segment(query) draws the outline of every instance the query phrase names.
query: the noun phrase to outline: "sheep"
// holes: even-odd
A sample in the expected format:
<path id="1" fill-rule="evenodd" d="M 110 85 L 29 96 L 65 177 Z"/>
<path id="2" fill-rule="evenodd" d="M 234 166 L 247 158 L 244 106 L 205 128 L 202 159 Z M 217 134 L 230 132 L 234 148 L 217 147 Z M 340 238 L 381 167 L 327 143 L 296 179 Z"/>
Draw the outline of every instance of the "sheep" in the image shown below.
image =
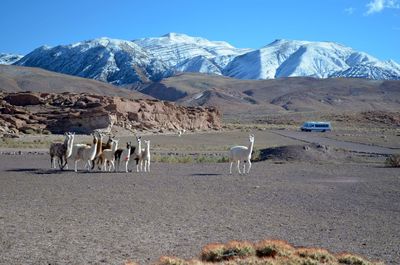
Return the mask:
<path id="1" fill-rule="evenodd" d="M 114 155 L 118 147 L 118 144 L 119 140 L 114 139 L 110 138 L 111 140 L 111 149 L 104 149 L 101 155 L 100 156 L 100 160 L 103 161 L 103 170 L 106 171 L 107 171 L 107 165 L 109 162 L 109 170 L 110 172 L 113 167 L 115 171 L 115 155 Z"/>
<path id="2" fill-rule="evenodd" d="M 249 164 L 247 173 L 251 172 L 250 171 L 251 165 L 251 155 L 253 150 L 254 140 L 254 135 L 249 135 L 249 144 L 246 148 L 246 146 L 235 146 L 230 149 L 229 159 L 230 163 L 230 174 L 232 174 L 232 168 L 233 162 L 237 162 L 237 167 L 239 174 L 241 174 L 240 167 L 240 161 L 244 161 L 243 168 L 243 174 L 246 174 L 245 165 L 246 161 Z"/>
<path id="3" fill-rule="evenodd" d="M 75 165 L 75 172 L 77 172 L 77 162 L 81 160 L 86 161 L 85 166 L 85 168 L 89 171 L 91 168 L 91 162 L 94 158 L 96 154 L 96 150 L 98 141 L 98 139 L 94 134 L 93 137 L 93 142 L 91 146 L 79 144 L 73 146 L 72 157 L 74 159 Z"/>

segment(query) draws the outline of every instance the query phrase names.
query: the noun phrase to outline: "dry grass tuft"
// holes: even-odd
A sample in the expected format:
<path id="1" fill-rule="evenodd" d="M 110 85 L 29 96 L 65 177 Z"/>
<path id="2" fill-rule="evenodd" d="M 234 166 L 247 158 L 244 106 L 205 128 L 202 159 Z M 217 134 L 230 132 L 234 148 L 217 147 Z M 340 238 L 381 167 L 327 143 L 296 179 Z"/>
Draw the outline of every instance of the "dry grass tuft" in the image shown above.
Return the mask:
<path id="1" fill-rule="evenodd" d="M 182 259 L 175 257 L 170 257 L 164 256 L 159 259 L 159 261 L 155 264 L 160 265 L 186 265 L 190 263 Z"/>
<path id="2" fill-rule="evenodd" d="M 224 244 L 217 243 L 213 243 L 205 246 L 202 250 L 201 255 L 200 253 L 201 260 L 209 262 L 218 262 L 223 260 L 224 258 L 224 253 L 226 249 Z"/>
<path id="3" fill-rule="evenodd" d="M 129 260 L 125 262 L 124 265 L 140 265 L 137 263 Z"/>
<path id="4" fill-rule="evenodd" d="M 241 258 L 250 256 L 254 256 L 256 252 L 253 244 L 249 242 L 245 241 L 232 241 L 225 245 L 225 251 L 224 255 L 226 258 L 233 257 L 241 257 Z"/>
<path id="5" fill-rule="evenodd" d="M 384 263 L 380 262 L 373 262 L 369 261 L 358 255 L 347 253 L 343 253 L 336 256 L 339 263 L 339 264 L 354 265 L 384 265 Z"/>
<path id="6" fill-rule="evenodd" d="M 259 242 L 255 244 L 256 255 L 259 257 L 269 257 L 274 258 L 278 256 L 279 257 L 289 257 L 294 252 L 294 248 L 291 245 L 284 241 L 278 240 L 264 240 Z"/>
<path id="7" fill-rule="evenodd" d="M 369 261 L 360 256 L 352 254 L 346 253 L 335 255 L 324 249 L 318 248 L 295 248 L 286 242 L 279 240 L 264 240 L 255 244 L 245 241 L 231 241 L 227 244 L 215 243 L 206 245 L 202 250 L 200 256 L 200 260 L 196 259 L 186 260 L 175 257 L 162 256 L 154 265 L 246 265 L 385 265 L 381 262 L 375 262 Z M 124 265 L 138 265 L 129 261 Z"/>
<path id="8" fill-rule="evenodd" d="M 323 264 L 336 264 L 336 258 L 330 253 L 327 250 L 318 248 L 300 248 L 296 249 L 295 254 L 304 259 L 309 259 L 313 261 L 316 261 Z"/>

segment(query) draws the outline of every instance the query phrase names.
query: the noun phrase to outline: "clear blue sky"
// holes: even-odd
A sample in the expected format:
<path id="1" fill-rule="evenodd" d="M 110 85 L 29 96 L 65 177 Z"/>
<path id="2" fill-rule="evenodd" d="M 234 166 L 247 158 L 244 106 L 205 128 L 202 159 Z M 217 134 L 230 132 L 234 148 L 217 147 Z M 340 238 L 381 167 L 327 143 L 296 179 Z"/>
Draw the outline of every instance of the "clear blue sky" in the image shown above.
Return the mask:
<path id="1" fill-rule="evenodd" d="M 83 0 L 0 0 L 0 52 L 25 54 L 42 45 L 52 46 L 72 43 L 104 36 L 129 40 L 145 37 L 157 37 L 172 31 L 202 37 L 212 40 L 224 40 L 239 48 L 259 48 L 279 38 L 318 41 L 334 41 L 368 53 L 382 60 L 393 59 L 400 64 L 400 0 L 235 0 Z"/>

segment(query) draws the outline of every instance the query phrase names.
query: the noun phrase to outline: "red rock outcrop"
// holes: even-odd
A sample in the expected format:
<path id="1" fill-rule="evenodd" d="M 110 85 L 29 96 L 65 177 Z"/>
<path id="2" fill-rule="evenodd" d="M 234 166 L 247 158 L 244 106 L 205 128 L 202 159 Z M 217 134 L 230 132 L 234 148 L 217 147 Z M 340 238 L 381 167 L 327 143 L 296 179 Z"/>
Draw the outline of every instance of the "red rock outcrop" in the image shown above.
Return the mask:
<path id="1" fill-rule="evenodd" d="M 89 133 L 95 130 L 111 131 L 112 126 L 117 125 L 129 129 L 143 131 L 175 131 L 180 129 L 193 130 L 208 130 L 221 128 L 221 114 L 216 108 L 186 107 L 180 106 L 170 102 L 147 99 L 138 100 L 115 97 L 111 97 L 95 95 L 66 93 L 60 94 L 23 92 L 21 93 L 0 93 L 0 133 L 16 133 L 20 132 L 31 133 L 47 131 L 54 133 L 63 133 L 67 131 L 73 131 L 79 133 Z"/>

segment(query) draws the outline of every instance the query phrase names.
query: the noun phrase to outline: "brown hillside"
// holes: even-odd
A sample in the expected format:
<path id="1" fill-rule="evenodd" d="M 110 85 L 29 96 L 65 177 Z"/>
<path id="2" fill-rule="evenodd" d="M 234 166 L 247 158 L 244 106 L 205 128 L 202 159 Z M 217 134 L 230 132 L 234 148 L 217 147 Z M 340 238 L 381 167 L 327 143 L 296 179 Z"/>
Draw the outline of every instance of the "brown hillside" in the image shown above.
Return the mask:
<path id="1" fill-rule="evenodd" d="M 346 79 L 342 78 L 320 79 L 301 77 L 276 79 L 272 80 L 241 80 L 224 77 L 190 73 L 185 73 L 164 79 L 157 83 L 143 85 L 139 90 L 156 98 L 168 99 L 163 96 L 172 92 L 175 97 L 169 99 L 184 105 L 195 106 L 215 106 L 222 110 L 224 114 L 229 115 L 252 112 L 260 115 L 274 113 L 313 112 L 357 112 L 373 110 L 386 111 L 395 111 L 400 109 L 400 81 L 381 81 L 361 79 Z"/>
<path id="2" fill-rule="evenodd" d="M 52 93 L 61 93 L 65 92 L 76 93 L 86 93 L 107 96 L 116 96 L 133 99 L 146 98 L 152 98 L 137 91 L 132 91 L 95 80 L 82 78 L 48 71 L 38 68 L 7 65 L 0 65 L 0 91 L 7 92 L 19 92 L 26 91 Z"/>

